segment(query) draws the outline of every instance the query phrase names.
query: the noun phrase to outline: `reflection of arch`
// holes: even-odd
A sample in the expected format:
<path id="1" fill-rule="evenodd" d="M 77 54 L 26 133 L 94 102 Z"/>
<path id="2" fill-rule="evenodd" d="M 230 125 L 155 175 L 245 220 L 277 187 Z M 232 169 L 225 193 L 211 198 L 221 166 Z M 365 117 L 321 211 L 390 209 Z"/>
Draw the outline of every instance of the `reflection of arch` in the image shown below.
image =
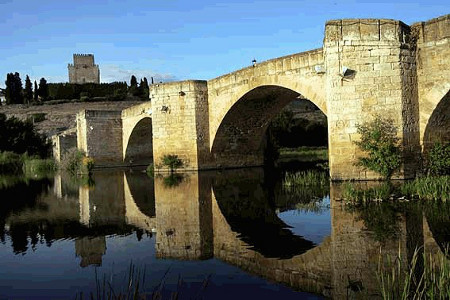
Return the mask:
<path id="1" fill-rule="evenodd" d="M 146 165 L 150 164 L 153 160 L 152 125 L 152 121 L 150 117 L 145 117 L 138 122 L 134 127 L 127 142 L 126 147 L 124 159 L 125 162 L 136 165 L 137 164 Z"/>
<path id="2" fill-rule="evenodd" d="M 423 143 L 423 150 L 426 154 L 430 148 L 436 141 L 442 142 L 446 142 L 450 141 L 450 89 L 436 104 L 433 108 L 432 112 L 429 117 L 426 121 L 426 126 L 423 135 L 422 139 Z"/>
<path id="3" fill-rule="evenodd" d="M 314 243 L 292 233 L 287 225 L 277 216 L 274 205 L 268 201 L 271 198 L 261 184 L 258 179 L 244 178 L 237 179 L 230 182 L 217 182 L 213 183 L 213 191 L 220 210 L 231 230 L 239 234 L 239 239 L 252 247 L 252 249 L 266 257 L 286 259 L 304 253 L 315 246 Z"/>
<path id="4" fill-rule="evenodd" d="M 128 224 L 131 224 L 144 230 L 151 232 L 156 228 L 155 219 L 155 197 L 153 180 L 149 178 L 144 174 L 124 174 L 124 185 L 125 207 L 125 217 Z"/>
<path id="5" fill-rule="evenodd" d="M 222 119 L 213 138 L 211 152 L 213 157 L 218 165 L 235 166 L 249 166 L 262 165 L 265 142 L 265 134 L 270 121 L 290 102 L 302 95 L 297 91 L 283 86 L 273 85 L 262 85 L 244 93 L 236 92 L 231 97 L 236 98 Z M 325 102 L 317 99 L 311 99 L 310 101 L 326 113 L 326 109 Z"/>

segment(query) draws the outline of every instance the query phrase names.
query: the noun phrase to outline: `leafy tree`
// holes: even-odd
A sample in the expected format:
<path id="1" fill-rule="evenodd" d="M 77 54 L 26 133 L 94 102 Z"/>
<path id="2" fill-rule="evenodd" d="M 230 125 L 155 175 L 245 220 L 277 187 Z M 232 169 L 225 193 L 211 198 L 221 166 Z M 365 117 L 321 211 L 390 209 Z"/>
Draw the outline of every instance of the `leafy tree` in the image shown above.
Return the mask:
<path id="1" fill-rule="evenodd" d="M 41 78 L 39 84 L 38 94 L 40 98 L 44 101 L 48 99 L 48 94 L 49 96 L 48 89 L 48 85 L 46 80 L 44 79 L 46 78 Z"/>
<path id="2" fill-rule="evenodd" d="M 25 102 L 29 104 L 32 101 L 33 97 L 32 84 L 30 80 L 28 75 L 26 75 L 25 85 L 24 94 L 24 98 Z"/>
<path id="3" fill-rule="evenodd" d="M 7 76 L 7 80 L 5 81 L 6 87 L 6 103 L 9 104 L 19 104 L 23 103 L 22 86 L 22 81 L 21 81 L 19 73 L 15 72 L 14 74 L 12 73 L 8 73 Z"/>
<path id="4" fill-rule="evenodd" d="M 22 121 L 14 117 L 8 118 L 4 114 L 0 114 L 0 152 L 5 151 L 9 151 L 21 154 L 26 152 L 30 155 L 38 155 L 42 157 L 47 157 L 49 154 L 51 145 L 47 139 L 36 131 L 31 120 Z"/>
<path id="5" fill-rule="evenodd" d="M 367 153 L 367 156 L 359 158 L 357 164 L 365 168 L 376 172 L 383 176 L 384 179 L 389 179 L 395 170 L 399 168 L 401 164 L 401 150 L 399 144 L 399 139 L 397 136 L 397 129 L 392 119 L 382 117 L 377 115 L 372 121 L 368 121 L 361 124 L 357 125 L 357 131 L 361 136 L 361 140 L 354 143 L 362 150 Z"/>
<path id="6" fill-rule="evenodd" d="M 33 98 L 34 102 L 37 102 L 38 100 L 38 86 L 36 80 L 34 82 L 34 91 Z"/>

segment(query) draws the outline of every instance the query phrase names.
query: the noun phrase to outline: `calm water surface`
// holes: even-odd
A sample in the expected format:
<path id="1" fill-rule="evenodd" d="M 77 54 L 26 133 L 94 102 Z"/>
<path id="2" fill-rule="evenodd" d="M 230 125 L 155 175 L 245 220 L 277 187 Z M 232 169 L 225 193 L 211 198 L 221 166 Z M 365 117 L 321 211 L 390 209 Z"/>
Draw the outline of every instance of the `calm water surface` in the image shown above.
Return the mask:
<path id="1" fill-rule="evenodd" d="M 359 210 L 348 210 L 338 200 L 341 186 L 327 186 L 320 189 L 284 190 L 280 181 L 261 169 L 249 169 L 220 172 L 192 173 L 170 178 L 157 177 L 153 180 L 140 172 L 104 171 L 94 173 L 92 180 L 76 183 L 64 176 L 58 175 L 51 179 L 39 180 L 2 179 L 0 187 L 1 210 L 0 279 L 0 299 L 74 299 L 77 294 L 89 295 L 105 282 L 114 289 L 114 293 L 125 292 L 131 267 L 145 283 L 140 290 L 149 295 L 159 290 L 165 300 L 177 291 L 179 299 L 201 298 L 206 299 L 320 299 L 324 297 L 344 298 L 362 295 L 372 297 L 377 295 L 376 270 L 380 247 L 387 253 L 397 254 L 399 247 L 407 258 L 414 245 L 423 245 L 426 251 L 441 255 L 443 247 L 448 243 L 449 207 L 445 204 L 435 207 L 410 206 L 369 207 Z M 356 282 L 361 289 L 357 291 L 351 283 Z"/>

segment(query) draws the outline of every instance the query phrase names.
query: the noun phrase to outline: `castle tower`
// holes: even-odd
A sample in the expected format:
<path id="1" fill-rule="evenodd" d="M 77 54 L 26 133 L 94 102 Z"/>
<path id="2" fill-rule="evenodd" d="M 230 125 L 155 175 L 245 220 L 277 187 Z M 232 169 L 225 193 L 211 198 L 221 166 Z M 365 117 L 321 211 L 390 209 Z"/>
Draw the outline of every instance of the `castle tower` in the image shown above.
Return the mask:
<path id="1" fill-rule="evenodd" d="M 100 73 L 99 66 L 94 63 L 94 54 L 73 54 L 73 64 L 68 64 L 69 78 L 69 83 L 76 83 L 80 84 L 89 83 L 100 83 Z"/>

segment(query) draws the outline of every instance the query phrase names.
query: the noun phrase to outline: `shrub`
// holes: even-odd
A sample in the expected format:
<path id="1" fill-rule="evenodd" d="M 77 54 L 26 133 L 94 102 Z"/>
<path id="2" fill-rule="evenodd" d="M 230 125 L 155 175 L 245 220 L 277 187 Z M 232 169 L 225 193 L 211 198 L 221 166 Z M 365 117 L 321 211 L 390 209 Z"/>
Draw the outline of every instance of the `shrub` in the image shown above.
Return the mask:
<path id="1" fill-rule="evenodd" d="M 383 176 L 384 179 L 389 179 L 395 170 L 399 168 L 401 164 L 401 150 L 399 144 L 399 139 L 397 136 L 397 130 L 392 119 L 386 118 L 379 116 L 375 116 L 374 120 L 357 125 L 357 131 L 361 136 L 361 140 L 354 143 L 360 148 L 360 149 L 367 153 L 367 157 L 359 158 L 357 165 L 376 172 Z"/>
<path id="2" fill-rule="evenodd" d="M 183 161 L 176 155 L 172 155 L 168 154 L 170 155 L 164 155 L 162 159 L 162 164 L 170 169 L 171 174 L 172 173 L 178 168 L 179 168 L 183 166 Z"/>
<path id="3" fill-rule="evenodd" d="M 54 160 L 52 159 L 27 158 L 24 161 L 23 166 L 23 170 L 26 175 L 38 175 L 38 176 L 47 174 L 51 172 L 54 172 L 57 168 Z"/>
<path id="4" fill-rule="evenodd" d="M 427 165 L 428 173 L 432 175 L 450 175 L 450 143 L 443 144 L 438 142 L 433 144 L 433 146 L 430 150 L 427 156 L 426 161 Z"/>
<path id="5" fill-rule="evenodd" d="M 149 177 L 154 177 L 154 164 L 152 163 L 146 168 L 146 172 Z"/>
<path id="6" fill-rule="evenodd" d="M 63 157 L 61 161 L 61 168 L 67 171 L 72 175 L 85 174 L 90 174 L 94 166 L 94 161 L 91 157 L 86 157 L 84 153 L 77 149 L 72 149 L 66 153 Z"/>

